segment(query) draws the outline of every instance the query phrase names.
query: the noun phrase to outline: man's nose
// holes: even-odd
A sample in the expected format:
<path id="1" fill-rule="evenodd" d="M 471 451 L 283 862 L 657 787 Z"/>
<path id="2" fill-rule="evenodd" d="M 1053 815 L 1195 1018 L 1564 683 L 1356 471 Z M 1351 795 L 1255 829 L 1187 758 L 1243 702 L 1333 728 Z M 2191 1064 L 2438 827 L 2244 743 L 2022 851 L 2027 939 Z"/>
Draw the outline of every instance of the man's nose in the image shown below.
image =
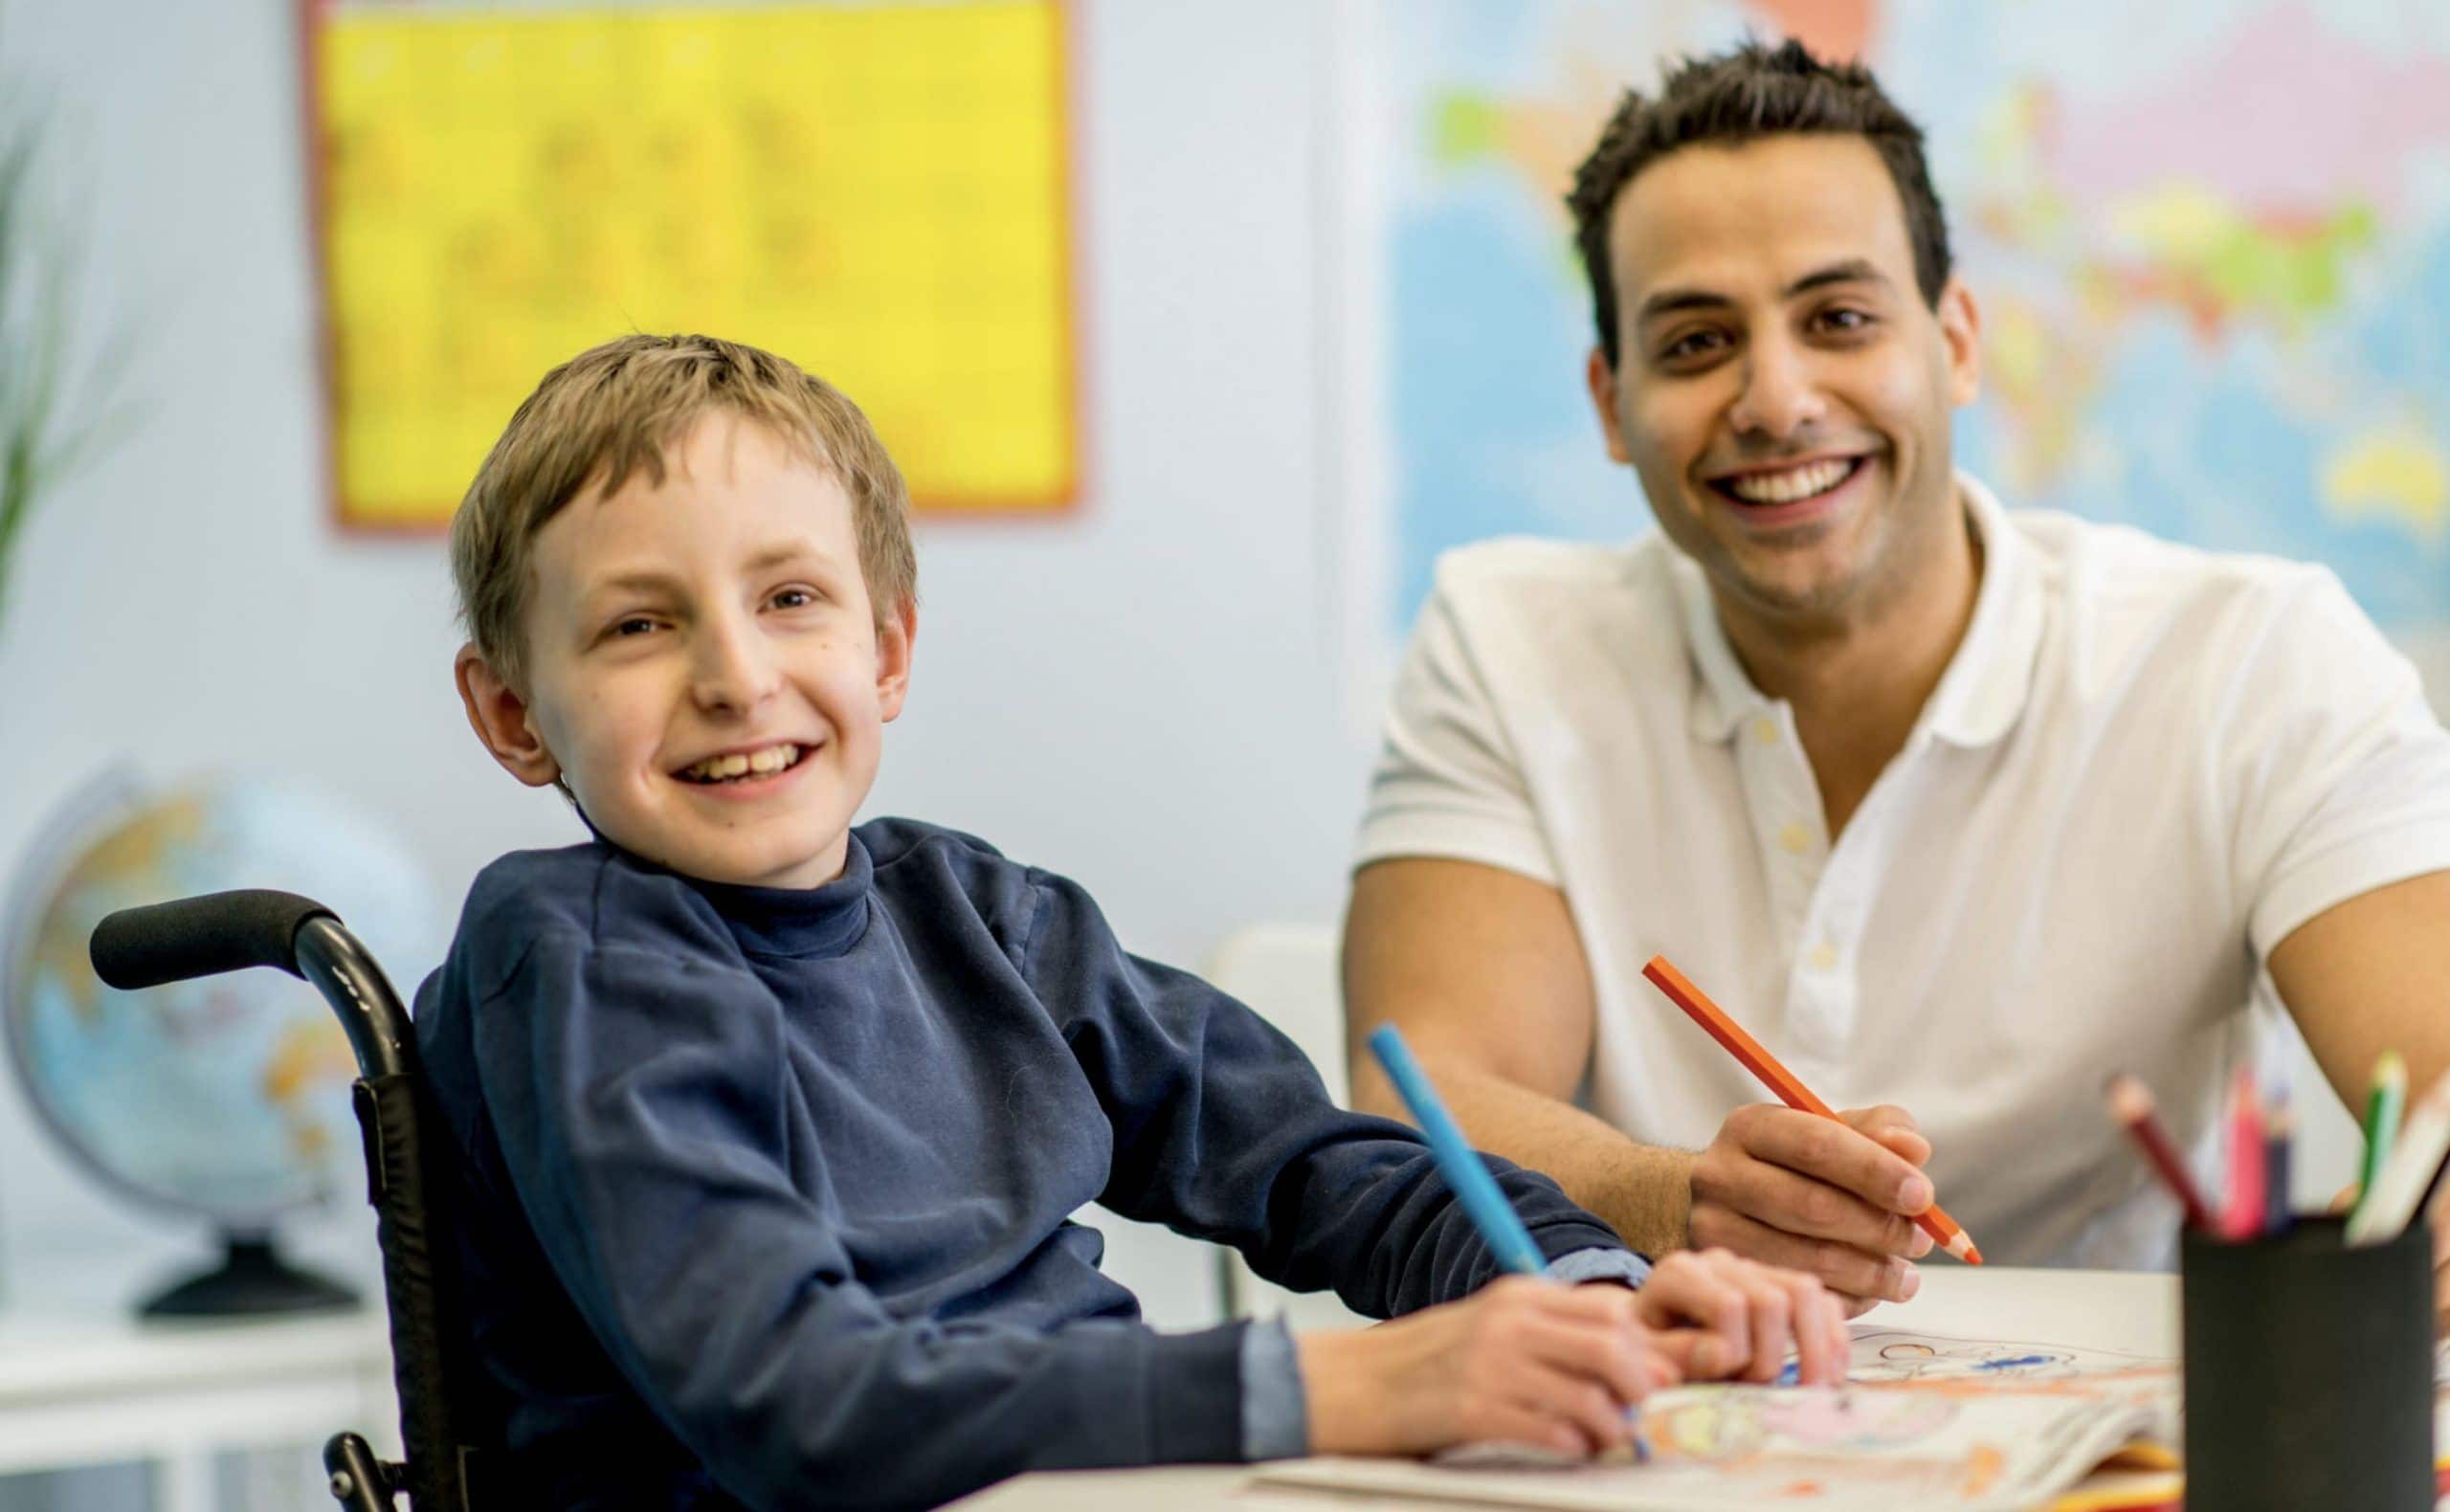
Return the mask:
<path id="1" fill-rule="evenodd" d="M 1746 352 L 1742 372 L 1743 387 L 1728 416 L 1736 432 L 1782 441 L 1823 419 L 1827 411 L 1812 357 L 1788 340 L 1774 338 L 1753 342 Z"/>
<path id="2" fill-rule="evenodd" d="M 703 621 L 695 639 L 692 694 L 699 706 L 707 712 L 750 710 L 773 692 L 780 679 L 764 636 L 759 634 L 753 622 L 738 616 L 724 616 Z"/>

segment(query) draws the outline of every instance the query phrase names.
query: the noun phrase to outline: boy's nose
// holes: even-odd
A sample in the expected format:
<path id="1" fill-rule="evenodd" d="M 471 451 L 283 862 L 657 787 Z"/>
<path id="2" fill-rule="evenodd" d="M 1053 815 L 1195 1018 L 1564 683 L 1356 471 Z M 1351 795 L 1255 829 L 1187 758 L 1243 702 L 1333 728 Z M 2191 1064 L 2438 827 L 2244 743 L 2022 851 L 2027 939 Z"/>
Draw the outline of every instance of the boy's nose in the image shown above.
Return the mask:
<path id="1" fill-rule="evenodd" d="M 779 677 L 759 637 L 748 627 L 710 623 L 700 637 L 693 676 L 692 697 L 701 708 L 708 713 L 752 709 L 776 688 Z"/>

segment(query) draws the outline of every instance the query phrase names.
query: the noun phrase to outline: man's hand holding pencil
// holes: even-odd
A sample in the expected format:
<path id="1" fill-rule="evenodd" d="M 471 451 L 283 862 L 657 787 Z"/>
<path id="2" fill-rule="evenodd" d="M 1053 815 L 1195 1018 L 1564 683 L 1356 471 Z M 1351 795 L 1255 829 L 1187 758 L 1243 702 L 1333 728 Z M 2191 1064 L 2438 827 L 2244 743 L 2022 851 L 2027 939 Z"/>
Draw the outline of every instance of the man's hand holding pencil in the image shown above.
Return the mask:
<path id="1" fill-rule="evenodd" d="M 1796 1269 L 1818 1278 L 1856 1317 L 1882 1301 L 1906 1301 L 1920 1286 L 1915 1261 L 1934 1248 L 1931 1236 L 1911 1220 L 1933 1201 L 1932 1185 L 1919 1168 L 1931 1150 L 1907 1113 L 1893 1106 L 1840 1111 L 1835 1120 L 1772 1104 L 1749 1104 L 1731 1113 L 1692 1167 L 1690 1242 L 1697 1247 L 1721 1247 L 1767 1263 Z"/>
<path id="2" fill-rule="evenodd" d="M 1912 1262 L 1935 1247 L 1971 1263 L 1981 1264 L 1980 1250 L 1938 1203 L 1931 1181 L 1920 1169 L 1931 1150 L 1907 1113 L 1892 1106 L 1835 1111 L 1663 956 L 1654 956 L 1642 973 L 1786 1105 L 1751 1105 L 1733 1112 L 1693 1167 L 1688 1233 L 1693 1245 L 1713 1245 L 1818 1277 L 1857 1316 L 1881 1301 L 1905 1301 L 1920 1288 Z"/>

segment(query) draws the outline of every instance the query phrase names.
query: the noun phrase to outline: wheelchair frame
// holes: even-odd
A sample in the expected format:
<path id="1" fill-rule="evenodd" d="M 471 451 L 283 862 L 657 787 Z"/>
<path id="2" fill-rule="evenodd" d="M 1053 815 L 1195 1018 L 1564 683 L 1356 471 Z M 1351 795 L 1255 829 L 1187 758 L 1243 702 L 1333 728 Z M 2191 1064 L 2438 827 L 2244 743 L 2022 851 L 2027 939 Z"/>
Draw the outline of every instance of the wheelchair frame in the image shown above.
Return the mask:
<path id="1" fill-rule="evenodd" d="M 339 1016 L 360 1068 L 351 1095 L 364 1144 L 369 1203 L 376 1209 L 404 1459 L 383 1462 L 361 1434 L 343 1430 L 327 1441 L 323 1455 L 334 1500 L 354 1512 L 392 1512 L 403 1490 L 418 1512 L 478 1512 L 470 1494 L 477 1455 L 454 1412 L 469 1377 L 469 1330 L 447 1268 L 435 1263 L 444 1234 L 426 1130 L 440 1127 L 422 1077 L 409 1015 L 378 964 L 328 908 L 304 897 L 272 890 L 237 890 L 114 912 L 99 923 L 90 941 L 90 957 L 102 982 L 129 990 L 255 967 L 273 967 L 312 983 Z"/>

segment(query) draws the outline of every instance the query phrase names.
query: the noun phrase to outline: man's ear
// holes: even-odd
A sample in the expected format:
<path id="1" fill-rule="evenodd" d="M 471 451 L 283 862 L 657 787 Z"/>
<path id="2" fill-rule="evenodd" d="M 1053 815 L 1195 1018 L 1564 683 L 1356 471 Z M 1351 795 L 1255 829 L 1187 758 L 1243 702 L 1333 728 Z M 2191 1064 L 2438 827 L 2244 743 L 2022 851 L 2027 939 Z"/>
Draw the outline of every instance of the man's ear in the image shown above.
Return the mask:
<path id="1" fill-rule="evenodd" d="M 473 642 L 461 646 L 455 660 L 455 677 L 471 727 L 495 760 L 512 775 L 532 788 L 550 785 L 560 776 L 560 767 L 535 729 L 526 700 L 487 662 Z"/>
<path id="2" fill-rule="evenodd" d="M 1950 403 L 1957 408 L 1971 404 L 1979 393 L 1980 368 L 1980 311 L 1970 290 L 1961 279 L 1952 276 L 1944 287 L 1936 311 L 1946 350 Z"/>
<path id="3" fill-rule="evenodd" d="M 878 627 L 878 695 L 881 720 L 888 723 L 899 717 L 905 700 L 915 644 L 917 608 L 915 598 L 904 597 L 896 610 Z"/>
<path id="4" fill-rule="evenodd" d="M 1631 456 L 1623 436 L 1617 405 L 1619 396 L 1617 375 L 1601 347 L 1594 345 L 1590 351 L 1587 363 L 1586 380 L 1592 400 L 1601 424 L 1609 456 L 1617 463 L 1630 464 Z"/>

